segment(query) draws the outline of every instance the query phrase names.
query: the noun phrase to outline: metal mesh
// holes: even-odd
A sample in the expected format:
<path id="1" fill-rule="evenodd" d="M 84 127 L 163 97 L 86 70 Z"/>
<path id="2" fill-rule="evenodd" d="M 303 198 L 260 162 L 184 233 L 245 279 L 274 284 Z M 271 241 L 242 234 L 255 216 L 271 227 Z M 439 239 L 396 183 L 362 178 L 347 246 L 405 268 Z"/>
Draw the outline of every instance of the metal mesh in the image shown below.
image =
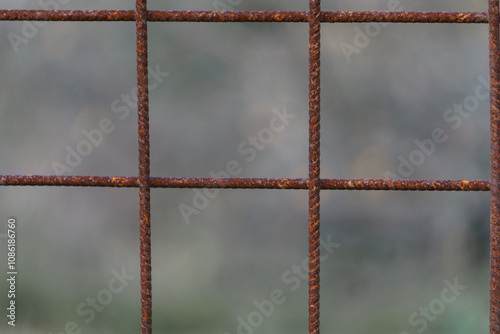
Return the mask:
<path id="1" fill-rule="evenodd" d="M 321 190 L 379 190 L 424 191 L 491 191 L 490 243 L 491 275 L 490 316 L 490 333 L 500 333 L 500 107 L 500 64 L 499 55 L 500 37 L 498 0 L 489 0 L 489 12 L 376 12 L 372 11 L 356 12 L 321 12 L 319 0 L 309 0 L 309 11 L 147 11 L 147 0 L 136 0 L 136 11 L 126 10 L 119 11 L 105 10 L 94 11 L 28 10 L 0 10 L 0 20 L 21 21 L 136 21 L 138 111 L 139 177 L 14 175 L 0 175 L 0 186 L 71 186 L 94 187 L 139 187 L 140 217 L 141 318 L 141 334 L 152 333 L 151 247 L 150 210 L 150 187 L 165 188 L 300 189 L 309 191 L 309 334 L 319 334 L 319 299 L 320 247 L 319 228 L 320 224 L 319 205 Z M 490 58 L 491 181 L 485 180 L 388 180 L 366 179 L 320 179 L 320 31 L 321 23 L 336 22 L 462 23 L 489 23 Z M 205 178 L 179 177 L 150 177 L 150 153 L 149 130 L 147 21 L 171 22 L 309 22 L 309 175 L 307 179 L 273 178 Z"/>

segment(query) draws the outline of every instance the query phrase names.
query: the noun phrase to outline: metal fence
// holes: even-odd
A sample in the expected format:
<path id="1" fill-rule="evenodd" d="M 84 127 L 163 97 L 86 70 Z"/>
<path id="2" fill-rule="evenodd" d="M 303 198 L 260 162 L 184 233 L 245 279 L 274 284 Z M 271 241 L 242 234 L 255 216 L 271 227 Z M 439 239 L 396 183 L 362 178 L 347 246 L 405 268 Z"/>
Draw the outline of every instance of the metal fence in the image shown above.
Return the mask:
<path id="1" fill-rule="evenodd" d="M 140 217 L 141 324 L 141 334 L 152 333 L 151 247 L 150 210 L 150 187 L 165 188 L 295 189 L 309 190 L 309 334 L 319 334 L 320 309 L 320 294 L 319 275 L 320 271 L 319 204 L 321 190 L 388 190 L 411 191 L 491 191 L 490 242 L 491 283 L 490 306 L 490 333 L 500 333 L 500 58 L 499 0 L 489 0 L 489 12 L 377 12 L 373 11 L 357 12 L 321 12 L 319 0 L 309 0 L 309 11 L 147 11 L 147 0 L 136 0 L 136 10 L 92 10 L 88 11 L 68 10 L 0 10 L 0 21 L 136 21 L 138 111 L 139 177 L 67 176 L 24 175 L 0 175 L 0 186 L 69 186 L 92 187 L 139 187 Z M 490 72 L 491 180 L 391 180 L 369 179 L 320 179 L 320 23 L 353 23 L 358 22 L 435 23 L 489 23 Z M 307 179 L 274 178 L 224 178 L 150 177 L 150 162 L 148 80 L 148 22 L 163 22 L 309 22 L 309 174 Z"/>

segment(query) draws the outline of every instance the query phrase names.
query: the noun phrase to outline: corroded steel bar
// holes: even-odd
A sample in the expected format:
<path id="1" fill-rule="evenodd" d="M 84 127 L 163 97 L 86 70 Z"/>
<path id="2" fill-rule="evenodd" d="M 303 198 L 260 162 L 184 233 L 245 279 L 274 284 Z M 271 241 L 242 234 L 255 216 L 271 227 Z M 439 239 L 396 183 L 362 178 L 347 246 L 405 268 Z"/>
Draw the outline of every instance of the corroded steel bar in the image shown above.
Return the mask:
<path id="1" fill-rule="evenodd" d="M 138 99 L 138 119 L 139 175 L 138 179 L 140 212 L 140 254 L 141 298 L 141 334 L 152 334 L 152 294 L 151 290 L 152 286 L 151 267 L 151 233 L 150 210 L 150 153 L 149 130 L 149 102 L 148 79 L 148 60 L 147 17 L 148 13 L 146 0 L 136 0 L 136 24 L 137 46 L 137 77 Z"/>
<path id="2" fill-rule="evenodd" d="M 165 22 L 301 22 L 305 23 L 308 22 L 308 12 L 302 11 L 151 11 L 149 17 L 150 21 Z"/>
<path id="3" fill-rule="evenodd" d="M 0 175 L 0 186 L 67 186 L 90 187 L 138 187 L 137 182 L 137 177 L 118 177 L 96 176 L 61 176 L 39 175 Z"/>
<path id="4" fill-rule="evenodd" d="M 123 10 L 114 11 L 116 10 L 0 10 L 0 20 L 29 21 L 129 21 L 134 22 L 136 19 L 135 11 L 131 10 L 127 11 Z"/>
<path id="5" fill-rule="evenodd" d="M 320 19 L 321 13 L 320 5 L 322 0 L 310 0 L 309 3 L 309 174 L 308 183 L 309 205 L 309 334 L 319 334 L 320 308 L 320 195 L 321 184 L 320 175 L 320 31 L 321 23 Z"/>
<path id="6" fill-rule="evenodd" d="M 331 22 L 358 22 L 383 22 L 406 23 L 488 23 L 488 18 L 487 13 L 479 12 L 402 12 L 366 11 L 364 12 L 361 11 L 357 12 L 322 12 L 322 22 L 326 23 Z"/>
<path id="7" fill-rule="evenodd" d="M 368 190 L 419 191 L 489 191 L 490 188 L 489 181 L 485 180 L 393 180 L 371 179 L 321 179 L 321 189 L 352 190 Z"/>
<path id="8" fill-rule="evenodd" d="M 308 189 L 308 179 L 285 179 L 263 178 L 180 178 L 157 178 L 153 177 L 151 184 L 152 187 L 167 188 L 215 188 L 238 189 Z"/>
<path id="9" fill-rule="evenodd" d="M 320 17 L 320 21 L 324 23 L 377 22 L 422 23 L 487 23 L 488 18 L 487 13 L 479 12 L 401 12 L 379 11 L 340 11 L 338 12 L 321 12 Z M 198 11 L 151 11 L 149 16 L 150 21 L 204 22 L 308 22 L 308 12 L 292 11 Z"/>
<path id="10" fill-rule="evenodd" d="M 322 23 L 387 22 L 412 23 L 488 23 L 488 14 L 484 12 L 408 12 L 386 11 L 344 11 L 332 12 L 326 11 L 320 13 L 320 19 Z M 305 11 L 148 11 L 148 21 L 165 22 L 286 22 L 309 22 L 309 13 Z M 33 21 L 41 20 L 46 21 L 135 21 L 135 11 L 121 10 L 117 11 L 111 10 L 60 10 L 56 11 L 34 10 L 0 10 L 0 20 Z"/>
<path id="11" fill-rule="evenodd" d="M 490 227 L 490 333 L 495 334 L 500 333 L 500 94 L 500 53 L 499 6 L 498 0 L 489 0 L 489 21 L 490 75 L 490 104 L 491 150 L 490 154 L 491 166 Z"/>
<path id="12" fill-rule="evenodd" d="M 490 191 L 490 181 L 486 180 L 393 180 L 371 179 L 321 179 L 320 184 L 322 190 L 371 190 L 414 191 Z M 212 188 L 235 189 L 287 189 L 304 190 L 308 189 L 308 179 L 268 178 L 204 178 L 182 177 L 151 177 L 150 187 L 155 188 Z M 70 186 L 93 187 L 138 187 L 138 177 L 71 176 L 20 175 L 1 175 L 0 180 L 0 186 Z"/>

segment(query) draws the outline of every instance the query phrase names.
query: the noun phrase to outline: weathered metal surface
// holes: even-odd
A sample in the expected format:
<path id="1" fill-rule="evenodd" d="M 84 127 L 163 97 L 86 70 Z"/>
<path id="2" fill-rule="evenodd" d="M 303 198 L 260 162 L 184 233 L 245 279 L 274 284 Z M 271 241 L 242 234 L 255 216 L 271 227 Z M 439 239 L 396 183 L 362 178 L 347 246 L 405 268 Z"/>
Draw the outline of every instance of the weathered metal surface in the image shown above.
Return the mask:
<path id="1" fill-rule="evenodd" d="M 309 203 L 309 327 L 309 334 L 319 334 L 320 324 L 320 252 L 320 181 L 320 31 L 321 23 L 320 19 L 321 13 L 320 4 L 321 0 L 310 0 L 309 3 L 309 113 L 309 177 L 308 181 Z"/>
<path id="2" fill-rule="evenodd" d="M 325 11 L 320 14 L 321 23 L 380 22 L 421 23 L 488 23 L 488 13 L 482 12 L 408 12 L 386 11 Z M 148 21 L 167 22 L 302 22 L 307 23 L 309 19 L 309 13 L 305 11 L 148 11 Z M 41 20 L 48 21 L 135 21 L 135 11 L 127 10 L 114 11 L 110 10 L 60 10 L 56 11 L 34 10 L 0 10 L 0 20 L 35 21 Z"/>
<path id="3" fill-rule="evenodd" d="M 137 67 L 138 109 L 138 136 L 139 158 L 139 176 L 138 180 L 139 192 L 140 214 L 140 260 L 141 294 L 141 334 L 148 334 L 152 333 L 152 300 L 151 249 L 150 195 L 150 153 L 149 130 L 149 102 L 148 79 L 148 48 L 147 27 L 148 23 L 147 18 L 148 13 L 146 0 L 136 0 Z"/>
<path id="4" fill-rule="evenodd" d="M 490 191 L 490 181 L 486 180 L 393 180 L 371 179 L 320 179 L 320 186 L 322 190 L 372 190 L 415 191 Z M 215 188 L 238 189 L 285 189 L 308 190 L 308 179 L 268 178 L 203 178 L 181 177 L 150 177 L 152 188 Z M 0 175 L 0 186 L 70 186 L 93 187 L 138 187 L 138 177 L 79 176 L 56 176 L 34 175 Z"/>
<path id="5" fill-rule="evenodd" d="M 491 139 L 490 137 L 491 149 L 490 155 L 491 163 L 491 170 L 490 174 L 491 180 L 490 213 L 490 334 L 496 334 L 500 333 L 500 94 L 500 54 L 499 5 L 498 0 L 489 0 L 489 35 L 490 61 L 489 65 L 490 69 L 490 117 Z"/>

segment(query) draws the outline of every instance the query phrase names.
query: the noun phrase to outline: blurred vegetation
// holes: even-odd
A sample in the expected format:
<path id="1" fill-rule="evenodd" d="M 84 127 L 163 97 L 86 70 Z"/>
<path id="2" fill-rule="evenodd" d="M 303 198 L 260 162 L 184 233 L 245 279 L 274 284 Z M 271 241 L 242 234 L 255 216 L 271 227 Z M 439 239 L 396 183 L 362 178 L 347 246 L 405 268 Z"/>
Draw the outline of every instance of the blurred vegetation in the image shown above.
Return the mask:
<path id="1" fill-rule="evenodd" d="M 152 176 L 205 176 L 227 170 L 227 163 L 235 159 L 241 168 L 238 177 L 307 177 L 308 135 L 308 24 L 149 23 L 149 66 L 169 74 L 150 93 Z M 442 128 L 448 137 L 407 178 L 450 179 L 489 179 L 489 147 L 488 100 L 481 100 L 476 110 L 455 129 L 444 118 L 446 111 L 475 93 L 479 75 L 488 79 L 488 38 L 486 25 L 388 24 L 348 61 L 340 45 L 355 45 L 357 31 L 367 32 L 364 24 L 323 24 L 322 29 L 322 115 L 321 176 L 325 178 L 384 178 L 388 171 L 396 174 L 401 160 L 420 148 L 414 142 L 431 138 L 433 129 Z M 488 235 L 489 193 L 323 192 L 321 201 L 321 237 L 340 245 L 321 266 L 321 330 L 327 333 L 418 333 L 419 326 L 411 325 L 410 316 L 440 297 L 446 281 L 457 280 L 468 288 L 427 325 L 424 333 L 479 333 L 487 331 L 489 299 Z M 274 308 L 269 317 L 263 315 L 261 325 L 240 330 L 244 334 L 307 333 L 307 281 L 289 273 L 307 258 L 307 191 L 252 190 L 222 190 L 197 214 L 190 215 L 187 225 L 178 205 L 194 206 L 194 190 L 154 189 L 152 193 L 153 325 L 155 333 L 178 333 L 237 334 L 241 322 L 258 321 L 255 311 L 279 289 L 286 300 Z M 97 129 L 102 118 L 109 118 L 115 127 L 68 175 L 137 175 L 137 118 L 133 107 L 123 120 L 112 108 L 113 102 L 131 94 L 136 83 L 134 22 L 48 23 L 15 52 L 7 36 L 10 32 L 21 36 L 25 22 L 0 22 L 0 74 L 0 174 L 54 174 L 53 162 L 65 163 L 68 151 L 86 139 L 81 130 Z M 18 219 L 18 316 L 16 329 L 0 322 L 0 333 L 62 333 L 68 322 L 75 322 L 83 333 L 138 333 L 140 326 L 138 197 L 136 189 L 115 189 L 0 187 L 0 210 L 3 222 L 12 215 Z M 269 126 L 275 110 L 297 116 L 250 160 L 237 147 Z M 109 288 L 115 270 L 135 276 L 88 324 L 76 309 Z M 486 2 L 462 0 L 447 1 L 401 0 L 402 10 L 486 11 Z M 266 1 L 242 0 L 235 10 L 307 10 L 307 1 Z M 323 1 L 322 10 L 387 10 L 388 1 Z M 213 1 L 149 1 L 150 10 L 213 10 Z M 134 9 L 133 0 L 72 1 L 61 9 Z M 40 9 L 36 1 L 0 0 L 1 8 Z M 6 280 L 0 282 L 0 302 L 6 306 Z M 0 257 L 0 267 L 6 268 L 6 256 Z"/>

